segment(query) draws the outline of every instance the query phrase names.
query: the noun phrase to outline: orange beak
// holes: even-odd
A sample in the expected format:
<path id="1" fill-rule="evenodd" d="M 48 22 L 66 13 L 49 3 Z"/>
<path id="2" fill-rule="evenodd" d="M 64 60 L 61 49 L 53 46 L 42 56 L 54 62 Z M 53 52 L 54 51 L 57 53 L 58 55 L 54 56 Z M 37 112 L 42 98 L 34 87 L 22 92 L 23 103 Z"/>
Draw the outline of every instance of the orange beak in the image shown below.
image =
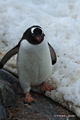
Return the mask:
<path id="1" fill-rule="evenodd" d="M 38 41 L 39 43 L 39 38 L 37 36 L 36 38 Z"/>

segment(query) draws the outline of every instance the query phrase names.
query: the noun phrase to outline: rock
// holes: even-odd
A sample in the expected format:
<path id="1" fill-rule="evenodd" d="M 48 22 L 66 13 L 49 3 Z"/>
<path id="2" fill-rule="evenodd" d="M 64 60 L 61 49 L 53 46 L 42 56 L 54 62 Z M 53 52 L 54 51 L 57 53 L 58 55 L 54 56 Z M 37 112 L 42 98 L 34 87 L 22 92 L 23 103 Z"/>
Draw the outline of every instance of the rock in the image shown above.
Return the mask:
<path id="1" fill-rule="evenodd" d="M 12 76 L 12 75 L 9 74 L 9 73 L 3 70 L 0 70 L 0 97 L 3 104 L 4 104 L 5 107 L 9 107 L 9 106 L 12 106 L 15 100 L 15 94 L 12 85 L 8 81 L 14 82 L 16 80 L 14 79 L 15 77 Z M 13 78 L 13 79 L 12 79 Z M 17 78 L 16 78 L 17 79 Z M 12 81 L 11 80 L 12 80 Z"/>
<path id="2" fill-rule="evenodd" d="M 1 105 L 1 101 L 0 104 L 0 119 L 3 118 L 1 119 L 10 120 L 23 120 L 21 119 L 28 120 L 50 120 L 69 119 L 70 117 L 70 120 L 79 120 L 76 116 L 76 115 L 65 109 L 57 103 L 46 97 L 44 95 L 32 92 L 31 93 L 31 94 L 35 101 L 35 103 L 30 104 L 32 105 L 24 104 L 24 95 L 22 89 L 20 88 L 18 78 L 15 77 L 9 73 L 3 70 L 0 70 L 0 99 L 2 96 L 2 101 L 4 105 L 9 108 L 7 108 L 5 111 L 5 108 Z M 33 91 L 40 92 L 40 89 L 35 88 L 37 89 Z M 15 99 L 15 103 L 13 107 L 12 104 L 13 106 L 13 103 Z M 12 106 L 12 107 L 8 107 L 9 106 Z M 16 100 L 15 98 L 16 95 Z M 63 117 L 64 114 L 64 119 Z M 13 85 L 13 87 L 11 86 Z M 14 87 L 14 91 L 13 89 Z M 14 92 L 15 90 L 15 94 Z M 7 112 L 7 116 L 6 114 Z M 67 117 L 68 115 L 68 119 Z M 11 84 L 12 82 L 12 85 Z"/>
<path id="3" fill-rule="evenodd" d="M 0 104 L 0 120 L 2 119 L 6 119 L 7 117 L 6 112 L 4 106 Z"/>
<path id="4" fill-rule="evenodd" d="M 9 82 L 2 80 L 0 80 L 0 88 L 2 88 L 1 91 L 2 102 L 6 108 L 7 107 L 12 106 L 15 100 L 15 94 L 13 90 L 12 86 Z"/>
<path id="5" fill-rule="evenodd" d="M 31 91 L 31 94 L 35 101 L 34 103 L 30 104 L 28 104 L 24 103 L 24 98 L 23 91 L 20 91 L 20 89 L 16 89 L 19 90 L 21 94 L 17 94 L 19 95 L 16 94 L 16 99 L 14 106 L 15 107 L 7 108 L 7 112 L 8 118 L 5 120 L 70 120 L 68 119 L 73 120 L 79 120 L 76 116 L 76 115 L 64 108 L 59 104 L 55 102 L 49 98 L 41 94 L 37 93 Z"/>
<path id="6" fill-rule="evenodd" d="M 2 69 L 0 69 L 0 79 L 7 81 L 11 83 L 15 83 L 19 84 L 19 82 L 18 78 L 15 77 L 15 76 L 8 72 Z"/>

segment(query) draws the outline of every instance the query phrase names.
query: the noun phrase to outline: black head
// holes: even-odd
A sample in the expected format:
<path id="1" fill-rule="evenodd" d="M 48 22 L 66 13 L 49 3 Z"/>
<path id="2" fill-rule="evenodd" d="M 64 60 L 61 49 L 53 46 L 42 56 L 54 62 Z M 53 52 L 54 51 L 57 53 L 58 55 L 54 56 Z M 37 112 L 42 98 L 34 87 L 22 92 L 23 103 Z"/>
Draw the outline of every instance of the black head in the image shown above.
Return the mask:
<path id="1" fill-rule="evenodd" d="M 23 35 L 23 36 L 21 40 L 26 39 L 29 43 L 33 44 L 37 45 L 35 44 L 39 44 L 44 40 L 44 36 L 45 36 L 43 32 L 41 27 L 39 26 L 33 26 L 29 28 L 28 28 Z"/>

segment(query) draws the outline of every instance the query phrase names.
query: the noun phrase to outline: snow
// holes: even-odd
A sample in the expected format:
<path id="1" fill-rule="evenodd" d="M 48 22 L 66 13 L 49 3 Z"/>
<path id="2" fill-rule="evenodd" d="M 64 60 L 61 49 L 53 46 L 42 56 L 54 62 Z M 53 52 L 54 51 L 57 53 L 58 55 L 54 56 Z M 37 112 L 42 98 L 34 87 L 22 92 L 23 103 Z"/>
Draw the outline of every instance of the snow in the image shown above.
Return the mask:
<path id="1" fill-rule="evenodd" d="M 72 111 L 80 118 L 80 1 L 78 0 L 28 0 L 0 0 L 0 50 L 0 60 L 4 54 L 13 47 L 17 44 L 25 30 L 29 27 L 33 25 L 40 25 L 43 29 L 47 39 L 51 45 L 52 45 L 56 52 L 57 56 L 57 62 L 53 67 L 53 72 L 52 76 L 51 81 L 47 81 L 55 88 L 50 92 L 46 92 L 46 95 L 58 102 Z M 4 68 L 16 74 L 17 74 L 16 69 L 16 57 L 13 57 L 7 64 Z"/>

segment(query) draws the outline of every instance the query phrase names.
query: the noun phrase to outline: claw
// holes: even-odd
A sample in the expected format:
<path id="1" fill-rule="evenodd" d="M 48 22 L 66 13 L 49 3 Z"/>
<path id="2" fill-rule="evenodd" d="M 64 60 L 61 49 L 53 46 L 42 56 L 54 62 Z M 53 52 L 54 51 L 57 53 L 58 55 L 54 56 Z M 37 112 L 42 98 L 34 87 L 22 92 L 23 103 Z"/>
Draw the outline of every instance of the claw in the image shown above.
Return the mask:
<path id="1" fill-rule="evenodd" d="M 34 100 L 31 96 L 29 92 L 27 94 L 26 92 L 25 101 L 25 102 L 30 103 L 32 103 Z"/>
<path id="2" fill-rule="evenodd" d="M 41 90 L 44 91 L 51 91 L 53 88 L 50 86 L 45 82 L 44 81 L 41 85 Z"/>

